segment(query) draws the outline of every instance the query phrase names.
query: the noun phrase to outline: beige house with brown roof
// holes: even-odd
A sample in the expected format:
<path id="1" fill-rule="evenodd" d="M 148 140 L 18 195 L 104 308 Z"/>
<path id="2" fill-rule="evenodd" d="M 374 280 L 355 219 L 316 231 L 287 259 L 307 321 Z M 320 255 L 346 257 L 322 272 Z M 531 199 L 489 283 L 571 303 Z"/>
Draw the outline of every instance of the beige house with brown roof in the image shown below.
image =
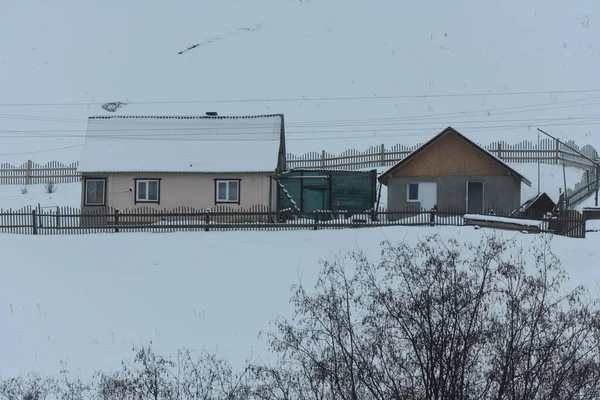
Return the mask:
<path id="1" fill-rule="evenodd" d="M 451 127 L 448 127 L 382 174 L 378 179 L 382 184 L 387 186 L 388 209 L 394 211 L 429 210 L 433 208 L 461 210 L 468 213 L 481 214 L 493 211 L 507 215 L 521 205 L 521 184 L 532 186 L 530 181 L 508 165 Z"/>
<path id="2" fill-rule="evenodd" d="M 259 206 L 275 209 L 277 196 L 275 176 L 285 167 L 285 141 L 284 118 L 282 114 L 248 116 L 102 116 L 89 118 L 87 132 L 78 169 L 82 177 L 82 196 L 81 203 L 84 210 L 105 207 L 128 210 L 144 207 L 170 210 L 181 207 L 205 210 L 220 206 L 230 206 L 233 210 Z"/>

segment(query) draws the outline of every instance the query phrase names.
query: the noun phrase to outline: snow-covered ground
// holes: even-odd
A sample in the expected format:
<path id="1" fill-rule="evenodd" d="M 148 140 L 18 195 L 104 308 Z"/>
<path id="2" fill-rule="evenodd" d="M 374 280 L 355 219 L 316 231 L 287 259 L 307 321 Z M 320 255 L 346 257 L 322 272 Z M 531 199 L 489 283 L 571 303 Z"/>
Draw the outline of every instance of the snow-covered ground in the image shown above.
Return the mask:
<path id="1" fill-rule="evenodd" d="M 55 184 L 55 190 L 52 194 L 47 193 L 44 184 L 30 185 L 0 185 L 0 210 L 17 210 L 28 206 L 35 207 L 39 206 L 44 207 L 61 207 L 65 206 L 72 207 L 79 207 L 81 204 L 81 184 L 77 182 L 73 183 L 59 183 Z M 22 193 L 22 189 L 26 189 L 26 193 Z"/>
<path id="2" fill-rule="evenodd" d="M 582 211 L 584 208 L 589 207 L 596 207 L 596 202 L 595 195 L 593 194 L 575 207 L 574 208 L 579 211 Z M 600 204 L 600 200 L 599 198 L 599 202 Z"/>
<path id="3" fill-rule="evenodd" d="M 20 162 L 29 157 L 40 163 L 50 160 L 77 161 L 88 115 L 110 115 L 100 104 L 119 101 L 127 104 L 115 111 L 120 115 L 195 115 L 214 110 L 223 115 L 285 113 L 289 152 L 296 154 L 324 149 L 335 154 L 350 148 L 363 149 L 374 145 L 423 142 L 450 125 L 481 144 L 501 139 L 509 143 L 537 139 L 537 127 L 560 138 L 600 147 L 600 136 L 594 134 L 600 95 L 596 73 L 600 66 L 599 50 L 595 38 L 600 35 L 596 0 L 569 1 L 547 0 L 541 8 L 539 2 L 516 0 L 497 2 L 415 2 L 347 0 L 313 1 L 253 0 L 209 1 L 149 2 L 145 0 L 88 2 L 70 0 L 3 1 L 0 5 L 0 139 L 0 162 Z"/>
<path id="4" fill-rule="evenodd" d="M 378 257 L 382 240 L 414 242 L 428 234 L 438 233 L 445 239 L 456 237 L 459 242 L 476 242 L 492 231 L 470 227 L 416 228 L 398 227 L 338 230 L 270 232 L 266 231 L 154 234 L 113 234 L 43 237 L 0 235 L 0 276 L 0 377 L 10 377 L 20 372 L 41 371 L 55 374 L 61 369 L 60 361 L 65 360 L 71 373 L 89 375 L 94 370 L 120 367 L 121 360 L 132 356 L 132 346 L 152 343 L 157 353 L 171 356 L 178 347 L 215 350 L 238 367 L 247 358 L 268 360 L 264 338 L 257 337 L 260 330 L 272 329 L 269 323 L 275 315 L 290 315 L 290 286 L 301 281 L 311 288 L 319 268 L 319 261 L 360 248 L 374 260 Z M 589 233 L 586 240 L 554 237 L 553 248 L 572 275 L 572 284 L 581 283 L 588 285 L 593 293 L 599 293 L 595 282 L 600 276 L 597 266 L 600 258 L 600 247 L 590 245 L 600 238 L 597 233 Z M 500 232 L 507 237 L 514 237 L 529 250 L 533 236 L 514 232 Z"/>

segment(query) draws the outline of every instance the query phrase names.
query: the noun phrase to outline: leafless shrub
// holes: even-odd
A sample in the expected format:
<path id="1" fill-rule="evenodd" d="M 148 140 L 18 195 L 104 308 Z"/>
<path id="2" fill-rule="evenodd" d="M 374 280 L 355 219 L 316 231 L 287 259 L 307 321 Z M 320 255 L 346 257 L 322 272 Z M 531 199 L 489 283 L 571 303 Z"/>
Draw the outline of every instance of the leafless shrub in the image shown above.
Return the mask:
<path id="1" fill-rule="evenodd" d="M 254 381 L 247 368 L 240 373 L 235 373 L 227 362 L 213 354 L 203 351 L 195 357 L 189 350 L 180 350 L 175 361 L 156 355 L 149 346 L 145 348 L 135 349 L 135 356 L 132 364 L 126 362 L 122 363 L 122 371 L 111 375 L 97 374 L 97 393 L 99 398 L 107 400 L 114 399 L 210 399 L 237 400 L 250 398 Z"/>
<path id="2" fill-rule="evenodd" d="M 93 388 L 93 383 L 85 383 L 79 378 L 73 378 L 69 376 L 69 372 L 67 368 L 67 362 L 61 361 L 62 368 L 60 372 L 61 379 L 57 380 L 55 386 L 55 392 L 56 398 L 63 400 L 82 400 L 94 397 Z"/>
<path id="3" fill-rule="evenodd" d="M 57 187 L 54 182 L 55 181 L 49 180 L 48 180 L 45 185 L 45 190 L 47 194 L 51 194 L 55 192 L 57 188 Z"/>
<path id="4" fill-rule="evenodd" d="M 0 399 L 5 400 L 44 400 L 51 397 L 56 391 L 56 381 L 51 378 L 45 378 L 38 374 L 31 373 L 25 377 L 21 376 L 2 381 L 0 381 Z"/>

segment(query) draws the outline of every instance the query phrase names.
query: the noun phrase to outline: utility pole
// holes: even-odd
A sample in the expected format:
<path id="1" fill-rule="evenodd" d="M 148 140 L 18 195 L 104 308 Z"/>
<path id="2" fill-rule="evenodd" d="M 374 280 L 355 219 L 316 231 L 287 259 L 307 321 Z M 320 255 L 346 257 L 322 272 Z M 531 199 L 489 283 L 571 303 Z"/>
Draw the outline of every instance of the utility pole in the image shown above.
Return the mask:
<path id="1" fill-rule="evenodd" d="M 569 205 L 567 193 L 566 173 L 566 168 L 565 161 L 563 158 L 563 177 L 564 189 L 563 187 L 564 193 L 565 210 L 569 209 Z"/>
<path id="2" fill-rule="evenodd" d="M 599 195 L 599 189 L 600 167 L 600 163 L 596 163 L 596 185 L 595 202 L 595 206 L 598 207 Z"/>
<path id="3" fill-rule="evenodd" d="M 541 179 L 540 174 L 540 137 L 539 132 L 538 130 L 537 140 L 538 138 L 537 149 L 537 155 L 538 173 L 538 195 L 539 197 L 540 191 L 540 183 Z"/>

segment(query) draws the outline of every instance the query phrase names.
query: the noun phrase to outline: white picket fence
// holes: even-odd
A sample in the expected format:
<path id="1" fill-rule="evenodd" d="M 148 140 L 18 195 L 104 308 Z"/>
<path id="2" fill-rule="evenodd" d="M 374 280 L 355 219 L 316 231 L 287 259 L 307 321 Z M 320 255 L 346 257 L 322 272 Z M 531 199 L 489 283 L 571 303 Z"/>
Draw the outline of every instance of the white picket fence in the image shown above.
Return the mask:
<path id="1" fill-rule="evenodd" d="M 313 168 L 336 169 L 359 169 L 383 167 L 390 167 L 407 156 L 423 144 L 419 143 L 412 146 L 397 144 L 387 149 L 384 144 L 373 146 L 363 151 L 349 149 L 338 155 L 331 154 L 324 151 L 307 153 L 300 156 L 289 153 L 286 155 L 288 168 L 303 168 L 308 169 Z M 594 166 L 589 160 L 571 149 L 568 146 L 593 159 L 599 157 L 596 149 L 589 145 L 580 147 L 572 141 L 567 142 L 567 146 L 551 139 L 543 139 L 539 144 L 526 141 L 511 145 L 503 141 L 499 141 L 484 145 L 478 144 L 505 162 L 514 163 L 526 163 L 539 162 L 547 164 L 562 164 L 564 160 L 565 165 L 583 168 L 588 168 Z"/>
<path id="2" fill-rule="evenodd" d="M 70 183 L 79 181 L 80 175 L 77 173 L 78 161 L 66 165 L 57 161 L 51 161 L 44 165 L 39 164 L 29 160 L 18 167 L 8 163 L 0 163 L 0 185 L 17 185 L 44 184 L 50 181 L 57 183 Z"/>

